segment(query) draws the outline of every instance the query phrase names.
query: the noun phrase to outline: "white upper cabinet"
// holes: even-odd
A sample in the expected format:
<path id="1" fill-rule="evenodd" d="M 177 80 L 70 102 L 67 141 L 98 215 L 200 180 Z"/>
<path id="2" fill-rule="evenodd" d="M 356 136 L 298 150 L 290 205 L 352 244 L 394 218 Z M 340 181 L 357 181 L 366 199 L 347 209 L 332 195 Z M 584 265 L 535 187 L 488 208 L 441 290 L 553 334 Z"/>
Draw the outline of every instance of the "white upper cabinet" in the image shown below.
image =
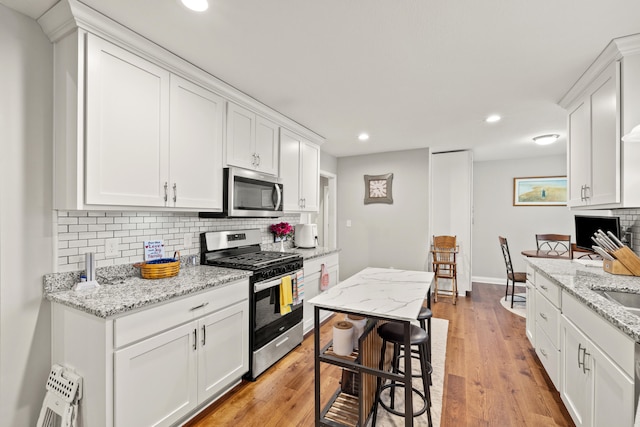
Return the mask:
<path id="1" fill-rule="evenodd" d="M 619 76 L 619 65 L 614 61 L 602 73 L 587 89 L 574 106 L 570 107 L 568 120 L 570 199 L 570 206 L 585 206 L 620 203 L 620 144 L 617 124 L 619 120 L 619 93 L 617 87 Z"/>
<path id="2" fill-rule="evenodd" d="M 320 150 L 318 146 L 306 140 L 300 136 L 281 127 L 280 136 L 280 176 L 283 182 L 283 207 L 285 211 L 300 212 L 317 212 L 319 207 L 319 174 Z"/>
<path id="3" fill-rule="evenodd" d="M 285 126 L 318 145 L 325 141 L 322 137 L 173 54 L 162 47 L 134 33 L 127 28 L 77 1 L 60 0 L 37 21 L 54 45 L 54 180 L 54 209 L 66 210 L 147 209 L 155 210 L 222 211 L 223 166 L 229 164 L 274 175 L 279 173 L 279 128 Z"/>
<path id="4" fill-rule="evenodd" d="M 560 101 L 560 105 L 568 111 L 567 132 L 568 150 L 569 204 L 572 208 L 603 208 L 640 207 L 640 193 L 636 190 L 640 183 L 640 170 L 636 167 L 640 160 L 640 150 L 635 145 L 622 142 L 620 138 L 640 122 L 640 98 L 637 94 L 640 87 L 640 36 L 634 35 L 613 40 Z"/>
<path id="5" fill-rule="evenodd" d="M 229 102 L 227 111 L 226 164 L 251 169 L 274 175 L 278 175 L 278 125 L 260 116 L 249 110 Z"/>
<path id="6" fill-rule="evenodd" d="M 223 98 L 108 42 L 89 34 L 87 38 L 86 146 L 86 203 L 93 205 L 109 205 L 189 208 L 222 210 L 222 123 L 224 111 Z"/>
<path id="7" fill-rule="evenodd" d="M 224 113 L 224 99 L 216 94 L 173 74 L 171 79 L 169 174 L 170 195 L 169 206 L 189 208 L 205 208 L 209 210 L 222 210 L 222 128 Z"/>
<path id="8" fill-rule="evenodd" d="M 168 177 L 169 133 L 169 73 L 135 55 L 90 34 L 87 38 L 86 114 L 86 203 L 104 205 L 164 206 L 164 183 Z"/>

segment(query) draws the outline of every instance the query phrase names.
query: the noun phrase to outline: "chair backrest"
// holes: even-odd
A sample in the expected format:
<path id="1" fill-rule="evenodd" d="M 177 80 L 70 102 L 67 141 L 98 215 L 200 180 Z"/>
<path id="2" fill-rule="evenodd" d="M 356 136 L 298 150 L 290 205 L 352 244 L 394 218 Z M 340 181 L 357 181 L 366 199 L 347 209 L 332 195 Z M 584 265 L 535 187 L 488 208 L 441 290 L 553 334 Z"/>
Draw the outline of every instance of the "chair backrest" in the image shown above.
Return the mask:
<path id="1" fill-rule="evenodd" d="M 536 234 L 536 239 L 537 249 L 540 251 L 544 251 L 549 252 L 550 255 L 562 256 L 566 256 L 567 258 L 571 258 L 571 235 L 555 234 Z"/>
<path id="2" fill-rule="evenodd" d="M 507 239 L 499 235 L 499 241 L 506 267 L 507 275 L 509 278 L 513 277 L 514 273 L 508 245 Z"/>
<path id="3" fill-rule="evenodd" d="M 433 256 L 433 262 L 450 263 L 455 263 L 456 261 L 457 246 L 456 243 L 456 236 L 441 235 L 439 236 L 433 236 L 432 252 Z"/>

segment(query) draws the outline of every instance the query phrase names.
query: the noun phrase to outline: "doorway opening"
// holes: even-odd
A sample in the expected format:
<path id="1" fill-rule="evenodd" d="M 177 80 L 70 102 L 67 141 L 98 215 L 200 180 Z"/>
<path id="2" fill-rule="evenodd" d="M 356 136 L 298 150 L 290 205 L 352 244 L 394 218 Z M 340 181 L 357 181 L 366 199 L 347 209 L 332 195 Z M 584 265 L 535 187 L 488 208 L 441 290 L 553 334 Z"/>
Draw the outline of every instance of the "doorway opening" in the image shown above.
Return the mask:
<path id="1" fill-rule="evenodd" d="M 328 172 L 320 171 L 319 192 L 319 208 L 318 213 L 310 213 L 308 222 L 317 224 L 318 234 L 318 245 L 322 247 L 334 248 L 337 247 L 337 208 L 336 204 L 337 192 L 337 175 Z"/>

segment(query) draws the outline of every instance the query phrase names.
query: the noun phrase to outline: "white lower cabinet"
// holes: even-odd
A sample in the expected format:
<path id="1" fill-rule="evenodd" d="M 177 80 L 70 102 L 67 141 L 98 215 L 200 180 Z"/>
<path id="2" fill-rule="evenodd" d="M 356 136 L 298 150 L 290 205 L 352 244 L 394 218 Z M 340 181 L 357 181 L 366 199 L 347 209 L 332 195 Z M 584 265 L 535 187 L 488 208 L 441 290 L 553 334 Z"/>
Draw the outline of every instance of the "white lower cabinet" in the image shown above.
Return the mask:
<path id="1" fill-rule="evenodd" d="M 248 371 L 248 347 L 244 343 L 248 341 L 248 329 L 242 325 L 248 324 L 247 302 L 242 302 L 143 341 L 115 352 L 115 425 L 168 425 L 185 416 L 198 405 L 214 395 Z M 162 405 L 153 405 L 161 400 Z"/>
<path id="2" fill-rule="evenodd" d="M 322 265 L 324 265 L 329 275 L 329 289 L 338 283 L 339 273 L 339 256 L 337 252 L 326 256 L 304 261 L 305 287 L 305 297 L 303 311 L 303 325 L 305 333 L 314 328 L 314 307 L 306 302 L 322 292 L 320 288 L 321 284 L 321 275 Z M 332 314 L 328 312 L 321 312 L 322 321 Z"/>
<path id="3" fill-rule="evenodd" d="M 248 371 L 249 342 L 249 281 L 245 279 L 226 285 L 111 319 L 102 319 L 60 304 L 52 304 L 52 362 L 70 367 L 83 377 L 83 396 L 78 427 L 170 426 L 182 421 L 226 391 Z"/>
<path id="4" fill-rule="evenodd" d="M 535 301 L 536 293 L 534 279 L 534 272 L 531 266 L 527 265 L 526 298 L 526 334 L 532 346 L 536 349 L 536 338 L 535 331 L 536 327 L 535 322 Z"/>
<path id="5" fill-rule="evenodd" d="M 563 301 L 567 301 L 568 310 L 561 316 L 561 361 L 560 365 L 561 379 L 560 395 L 576 426 L 632 426 L 634 421 L 634 381 L 628 369 L 633 367 L 633 342 L 607 324 L 594 313 L 590 313 L 586 307 L 577 306 L 578 302 L 568 300 L 572 297 L 564 297 Z M 594 339 L 604 338 L 603 348 L 594 343 Z M 574 316 L 574 307 L 578 310 Z M 626 366 L 625 370 L 618 363 Z"/>

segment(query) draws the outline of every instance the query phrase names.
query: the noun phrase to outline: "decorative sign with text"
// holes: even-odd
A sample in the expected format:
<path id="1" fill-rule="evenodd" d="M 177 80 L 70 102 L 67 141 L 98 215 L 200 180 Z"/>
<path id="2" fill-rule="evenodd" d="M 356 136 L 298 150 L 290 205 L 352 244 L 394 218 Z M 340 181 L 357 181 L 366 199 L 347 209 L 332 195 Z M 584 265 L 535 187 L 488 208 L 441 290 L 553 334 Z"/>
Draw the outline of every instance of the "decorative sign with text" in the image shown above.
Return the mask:
<path id="1" fill-rule="evenodd" d="M 144 257 L 145 261 L 149 261 L 164 258 L 165 253 L 164 250 L 164 245 L 163 240 L 156 240 L 152 241 L 144 241 Z"/>

